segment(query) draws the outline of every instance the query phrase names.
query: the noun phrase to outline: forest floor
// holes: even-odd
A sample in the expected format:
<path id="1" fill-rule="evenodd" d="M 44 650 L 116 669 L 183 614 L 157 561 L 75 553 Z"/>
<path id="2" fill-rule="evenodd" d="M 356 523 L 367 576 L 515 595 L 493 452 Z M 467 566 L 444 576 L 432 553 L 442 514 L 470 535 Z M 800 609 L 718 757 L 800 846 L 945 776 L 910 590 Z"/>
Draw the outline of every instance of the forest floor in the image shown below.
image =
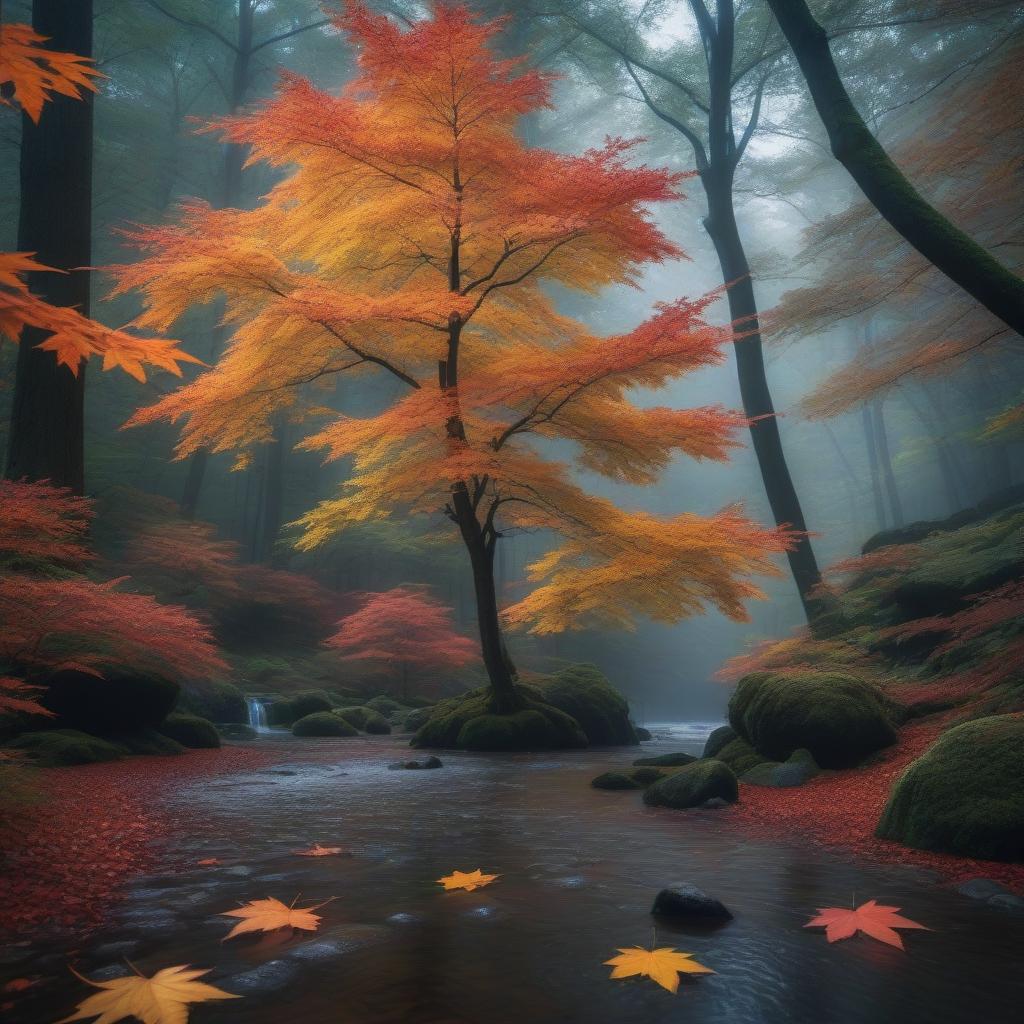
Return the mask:
<path id="1" fill-rule="evenodd" d="M 740 802 L 732 812 L 742 827 L 763 838 L 782 839 L 796 836 L 850 852 L 859 857 L 878 862 L 916 866 L 935 871 L 946 884 L 979 877 L 990 878 L 1024 895 L 1024 864 L 987 861 L 912 849 L 892 841 L 879 839 L 873 834 L 894 782 L 910 762 L 921 756 L 949 724 L 939 717 L 907 725 L 899 730 L 897 742 L 866 764 L 851 770 L 824 773 L 798 787 L 776 788 L 740 784 Z"/>

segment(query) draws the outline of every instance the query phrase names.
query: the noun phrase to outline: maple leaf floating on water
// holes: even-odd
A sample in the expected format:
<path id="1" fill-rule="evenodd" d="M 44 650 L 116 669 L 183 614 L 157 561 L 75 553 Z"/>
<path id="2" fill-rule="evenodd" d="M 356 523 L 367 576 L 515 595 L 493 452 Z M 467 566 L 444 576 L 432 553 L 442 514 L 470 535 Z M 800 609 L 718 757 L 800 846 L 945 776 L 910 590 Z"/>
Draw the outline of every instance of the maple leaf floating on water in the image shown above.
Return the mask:
<path id="1" fill-rule="evenodd" d="M 273 897 L 249 902 L 236 910 L 226 912 L 222 915 L 242 919 L 222 941 L 226 941 L 238 935 L 253 932 L 267 932 L 285 928 L 313 931 L 318 929 L 321 917 L 313 912 L 321 908 L 325 903 L 306 908 L 298 908 L 286 905 Z"/>
<path id="2" fill-rule="evenodd" d="M 454 871 L 451 875 L 440 878 L 436 881 L 447 891 L 463 889 L 467 891 L 472 891 L 490 884 L 498 878 L 497 874 L 491 875 L 482 873 L 481 868 L 471 872 Z"/>
<path id="3" fill-rule="evenodd" d="M 189 1004 L 209 1001 L 239 998 L 211 985 L 195 980 L 208 973 L 209 969 L 191 969 L 187 964 L 162 969 L 150 978 L 138 974 L 101 982 L 94 982 L 72 970 L 75 975 L 87 984 L 101 990 L 81 1002 L 75 1013 L 56 1023 L 63 1024 L 98 1017 L 97 1024 L 112 1024 L 129 1018 L 149 1024 L 187 1024 Z"/>
<path id="4" fill-rule="evenodd" d="M 222 863 L 220 859 L 215 857 L 208 858 L 197 860 L 197 866 L 217 866 Z"/>
<path id="5" fill-rule="evenodd" d="M 818 916 L 809 921 L 804 927 L 826 927 L 826 937 L 830 943 L 850 938 L 859 931 L 881 942 L 904 950 L 903 943 L 895 928 L 930 930 L 925 926 L 901 916 L 897 912 L 900 908 L 881 905 L 872 899 L 854 910 L 842 908 L 818 908 Z"/>
<path id="6" fill-rule="evenodd" d="M 639 975 L 648 977 L 662 987 L 673 993 L 677 993 L 679 982 L 679 974 L 712 974 L 716 972 L 692 960 L 692 954 L 680 952 L 670 947 L 663 947 L 651 950 L 640 947 L 618 948 L 619 955 L 604 963 L 614 967 L 610 979 L 620 979 Z"/>
<path id="7" fill-rule="evenodd" d="M 305 850 L 293 851 L 296 856 L 316 857 L 337 856 L 343 854 L 345 851 L 343 847 L 328 847 L 322 846 L 318 843 L 314 843 L 311 847 Z"/>

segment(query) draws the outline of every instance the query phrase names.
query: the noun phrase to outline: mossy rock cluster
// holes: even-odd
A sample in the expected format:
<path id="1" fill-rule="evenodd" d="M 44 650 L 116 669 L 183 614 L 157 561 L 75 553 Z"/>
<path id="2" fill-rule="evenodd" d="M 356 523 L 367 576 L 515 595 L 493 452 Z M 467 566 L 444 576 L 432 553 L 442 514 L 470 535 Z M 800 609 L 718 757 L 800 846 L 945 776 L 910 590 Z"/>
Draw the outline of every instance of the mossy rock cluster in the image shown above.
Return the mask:
<path id="1" fill-rule="evenodd" d="M 405 706 L 394 699 L 384 695 L 380 695 L 370 699 L 365 702 L 365 706 L 383 716 L 389 716 L 407 710 Z"/>
<path id="2" fill-rule="evenodd" d="M 159 732 L 189 749 L 211 749 L 220 747 L 220 735 L 215 725 L 210 721 L 198 716 L 176 712 L 167 716 L 159 728 Z"/>
<path id="3" fill-rule="evenodd" d="M 629 716 L 629 704 L 614 688 L 596 666 L 584 663 L 570 666 L 536 684 L 543 701 L 570 716 L 579 724 L 592 746 L 636 745 L 639 740 Z"/>
<path id="4" fill-rule="evenodd" d="M 633 761 L 634 766 L 645 767 L 681 767 L 695 762 L 698 758 L 693 755 L 683 752 L 673 752 L 665 754 L 640 758 Z"/>
<path id="5" fill-rule="evenodd" d="M 717 757 L 721 750 L 738 737 L 736 731 L 729 725 L 724 725 L 717 728 L 710 733 L 703 748 L 702 757 Z"/>
<path id="6" fill-rule="evenodd" d="M 248 724 L 248 711 L 244 694 L 237 686 L 225 681 L 218 680 L 196 684 L 190 684 L 183 687 L 176 709 L 181 712 L 198 716 L 209 721 L 219 723 Z"/>
<path id="7" fill-rule="evenodd" d="M 435 707 L 432 705 L 427 707 L 417 708 L 409 712 L 404 718 L 402 725 L 403 731 L 410 732 L 417 732 L 427 721 L 432 715 Z"/>
<path id="8" fill-rule="evenodd" d="M 730 767 L 737 776 L 741 776 L 753 769 L 765 760 L 763 756 L 741 737 L 737 736 L 722 746 L 714 756 Z"/>
<path id="9" fill-rule="evenodd" d="M 24 733 L 8 743 L 10 748 L 23 754 L 29 762 L 38 767 L 60 767 L 117 760 L 127 755 L 154 755 L 163 756 L 181 754 L 185 749 L 180 743 L 153 730 L 142 730 L 134 734 L 102 737 L 71 729 L 50 729 L 41 731 Z"/>
<path id="10" fill-rule="evenodd" d="M 879 837 L 894 840 L 911 847 L 983 859 L 1006 861 L 1024 861 L 1024 717 L 1000 714 L 967 722 L 947 731 L 923 756 L 909 765 L 893 787 L 876 832 Z"/>
<path id="11" fill-rule="evenodd" d="M 615 771 L 608 771 L 592 779 L 590 784 L 594 789 L 609 790 L 635 790 L 641 788 L 641 783 L 626 773 Z"/>
<path id="12" fill-rule="evenodd" d="M 352 737 L 358 735 L 358 730 L 338 714 L 332 711 L 318 711 L 299 718 L 292 726 L 293 735 L 301 737 Z"/>
<path id="13" fill-rule="evenodd" d="M 377 711 L 368 706 L 336 708 L 333 713 L 338 716 L 359 731 L 374 734 L 390 734 L 391 726 L 387 719 Z"/>
<path id="14" fill-rule="evenodd" d="M 762 755 L 761 760 L 786 761 L 797 749 L 807 749 L 820 767 L 847 768 L 857 765 L 869 755 L 895 742 L 896 735 L 889 703 L 878 688 L 856 677 L 837 673 L 813 672 L 784 676 L 761 672 L 751 674 L 740 680 L 729 704 L 729 721 L 736 733 Z"/>
<path id="15" fill-rule="evenodd" d="M 289 726 L 308 716 L 320 712 L 330 712 L 334 705 L 325 691 L 307 690 L 293 693 L 271 703 L 267 708 L 268 724 Z"/>
<path id="16" fill-rule="evenodd" d="M 808 750 L 797 750 L 784 762 L 762 762 L 740 775 L 740 781 L 754 785 L 777 788 L 787 788 L 801 785 L 818 774 L 820 770 L 813 757 Z"/>
<path id="17" fill-rule="evenodd" d="M 713 798 L 718 798 L 734 804 L 738 798 L 738 788 L 736 776 L 727 765 L 716 759 L 696 761 L 651 784 L 645 791 L 643 798 L 645 804 L 680 809 L 696 807 Z"/>
<path id="18" fill-rule="evenodd" d="M 523 751 L 578 748 L 587 746 L 587 737 L 577 722 L 571 717 L 543 700 L 539 691 L 528 687 L 516 687 L 525 707 L 512 713 L 499 713 L 488 687 L 439 702 L 433 709 L 431 715 L 409 742 L 413 747 L 491 751 Z"/>

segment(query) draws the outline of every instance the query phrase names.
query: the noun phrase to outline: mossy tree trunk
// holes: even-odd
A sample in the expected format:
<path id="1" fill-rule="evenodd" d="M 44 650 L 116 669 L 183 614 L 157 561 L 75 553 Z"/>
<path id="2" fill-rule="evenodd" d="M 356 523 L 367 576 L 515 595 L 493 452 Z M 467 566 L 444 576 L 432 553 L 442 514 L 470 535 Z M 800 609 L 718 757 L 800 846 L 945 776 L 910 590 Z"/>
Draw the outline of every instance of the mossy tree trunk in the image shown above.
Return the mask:
<path id="1" fill-rule="evenodd" d="M 873 136 L 848 95 L 831 56 L 826 32 L 814 19 L 804 0 L 767 0 L 794 53 L 830 141 L 833 154 L 842 163 L 877 210 L 902 237 L 972 297 L 1019 334 L 1024 335 L 1024 282 L 925 200 L 910 183 Z"/>

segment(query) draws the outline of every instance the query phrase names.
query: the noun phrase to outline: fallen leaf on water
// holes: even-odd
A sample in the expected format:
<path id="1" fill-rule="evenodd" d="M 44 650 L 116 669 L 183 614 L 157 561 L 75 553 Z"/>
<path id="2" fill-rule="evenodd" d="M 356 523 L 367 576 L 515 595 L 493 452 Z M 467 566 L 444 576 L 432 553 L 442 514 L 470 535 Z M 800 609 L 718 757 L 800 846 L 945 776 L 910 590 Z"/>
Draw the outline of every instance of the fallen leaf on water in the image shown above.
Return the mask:
<path id="1" fill-rule="evenodd" d="M 471 872 L 461 872 L 456 870 L 450 875 L 441 878 L 436 881 L 444 886 L 445 891 L 462 889 L 472 891 L 492 883 L 500 876 L 496 874 L 492 875 L 482 873 L 481 868 Z"/>
<path id="2" fill-rule="evenodd" d="M 299 856 L 314 857 L 336 856 L 344 853 L 344 848 L 340 847 L 328 847 L 322 846 L 318 843 L 314 843 L 309 849 L 294 851 L 294 854 Z"/>
<path id="3" fill-rule="evenodd" d="M 186 1024 L 188 1017 L 188 1004 L 217 1000 L 240 998 L 196 979 L 208 973 L 209 969 L 190 969 L 187 964 L 161 969 L 149 979 L 140 974 L 96 983 L 72 970 L 79 979 L 100 991 L 82 1001 L 74 1014 L 56 1023 L 65 1024 L 97 1017 L 105 1024 L 114 1024 L 127 1018 L 132 1018 L 148 1024 Z"/>
<path id="4" fill-rule="evenodd" d="M 854 910 L 842 908 L 818 908 L 818 916 L 809 921 L 804 927 L 826 927 L 826 937 L 830 943 L 850 938 L 859 931 L 879 941 L 903 950 L 903 943 L 895 928 L 929 930 L 925 926 L 901 916 L 897 912 L 900 908 L 880 905 L 874 900 L 870 900 Z"/>
<path id="5" fill-rule="evenodd" d="M 267 932 L 285 928 L 313 931 L 318 929 L 321 918 L 314 912 L 331 900 L 313 907 L 299 908 L 286 905 L 274 898 L 249 901 L 237 910 L 226 912 L 221 915 L 242 919 L 223 940 L 224 941 L 241 934 L 253 932 Z"/>
<path id="6" fill-rule="evenodd" d="M 694 974 L 712 974 L 716 972 L 692 960 L 692 954 L 679 952 L 672 948 L 665 947 L 649 950 L 639 947 L 619 948 L 620 955 L 604 962 L 614 968 L 610 976 L 614 980 L 639 975 L 648 977 L 664 988 L 673 993 L 677 993 L 679 982 L 679 973 Z"/>
<path id="7" fill-rule="evenodd" d="M 214 857 L 198 860 L 197 863 L 200 866 L 216 866 L 222 864 L 221 859 Z"/>
<path id="8" fill-rule="evenodd" d="M 38 984 L 37 980 L 25 978 L 14 978 L 7 982 L 3 988 L 3 992 L 8 993 L 21 992 L 33 987 Z"/>

